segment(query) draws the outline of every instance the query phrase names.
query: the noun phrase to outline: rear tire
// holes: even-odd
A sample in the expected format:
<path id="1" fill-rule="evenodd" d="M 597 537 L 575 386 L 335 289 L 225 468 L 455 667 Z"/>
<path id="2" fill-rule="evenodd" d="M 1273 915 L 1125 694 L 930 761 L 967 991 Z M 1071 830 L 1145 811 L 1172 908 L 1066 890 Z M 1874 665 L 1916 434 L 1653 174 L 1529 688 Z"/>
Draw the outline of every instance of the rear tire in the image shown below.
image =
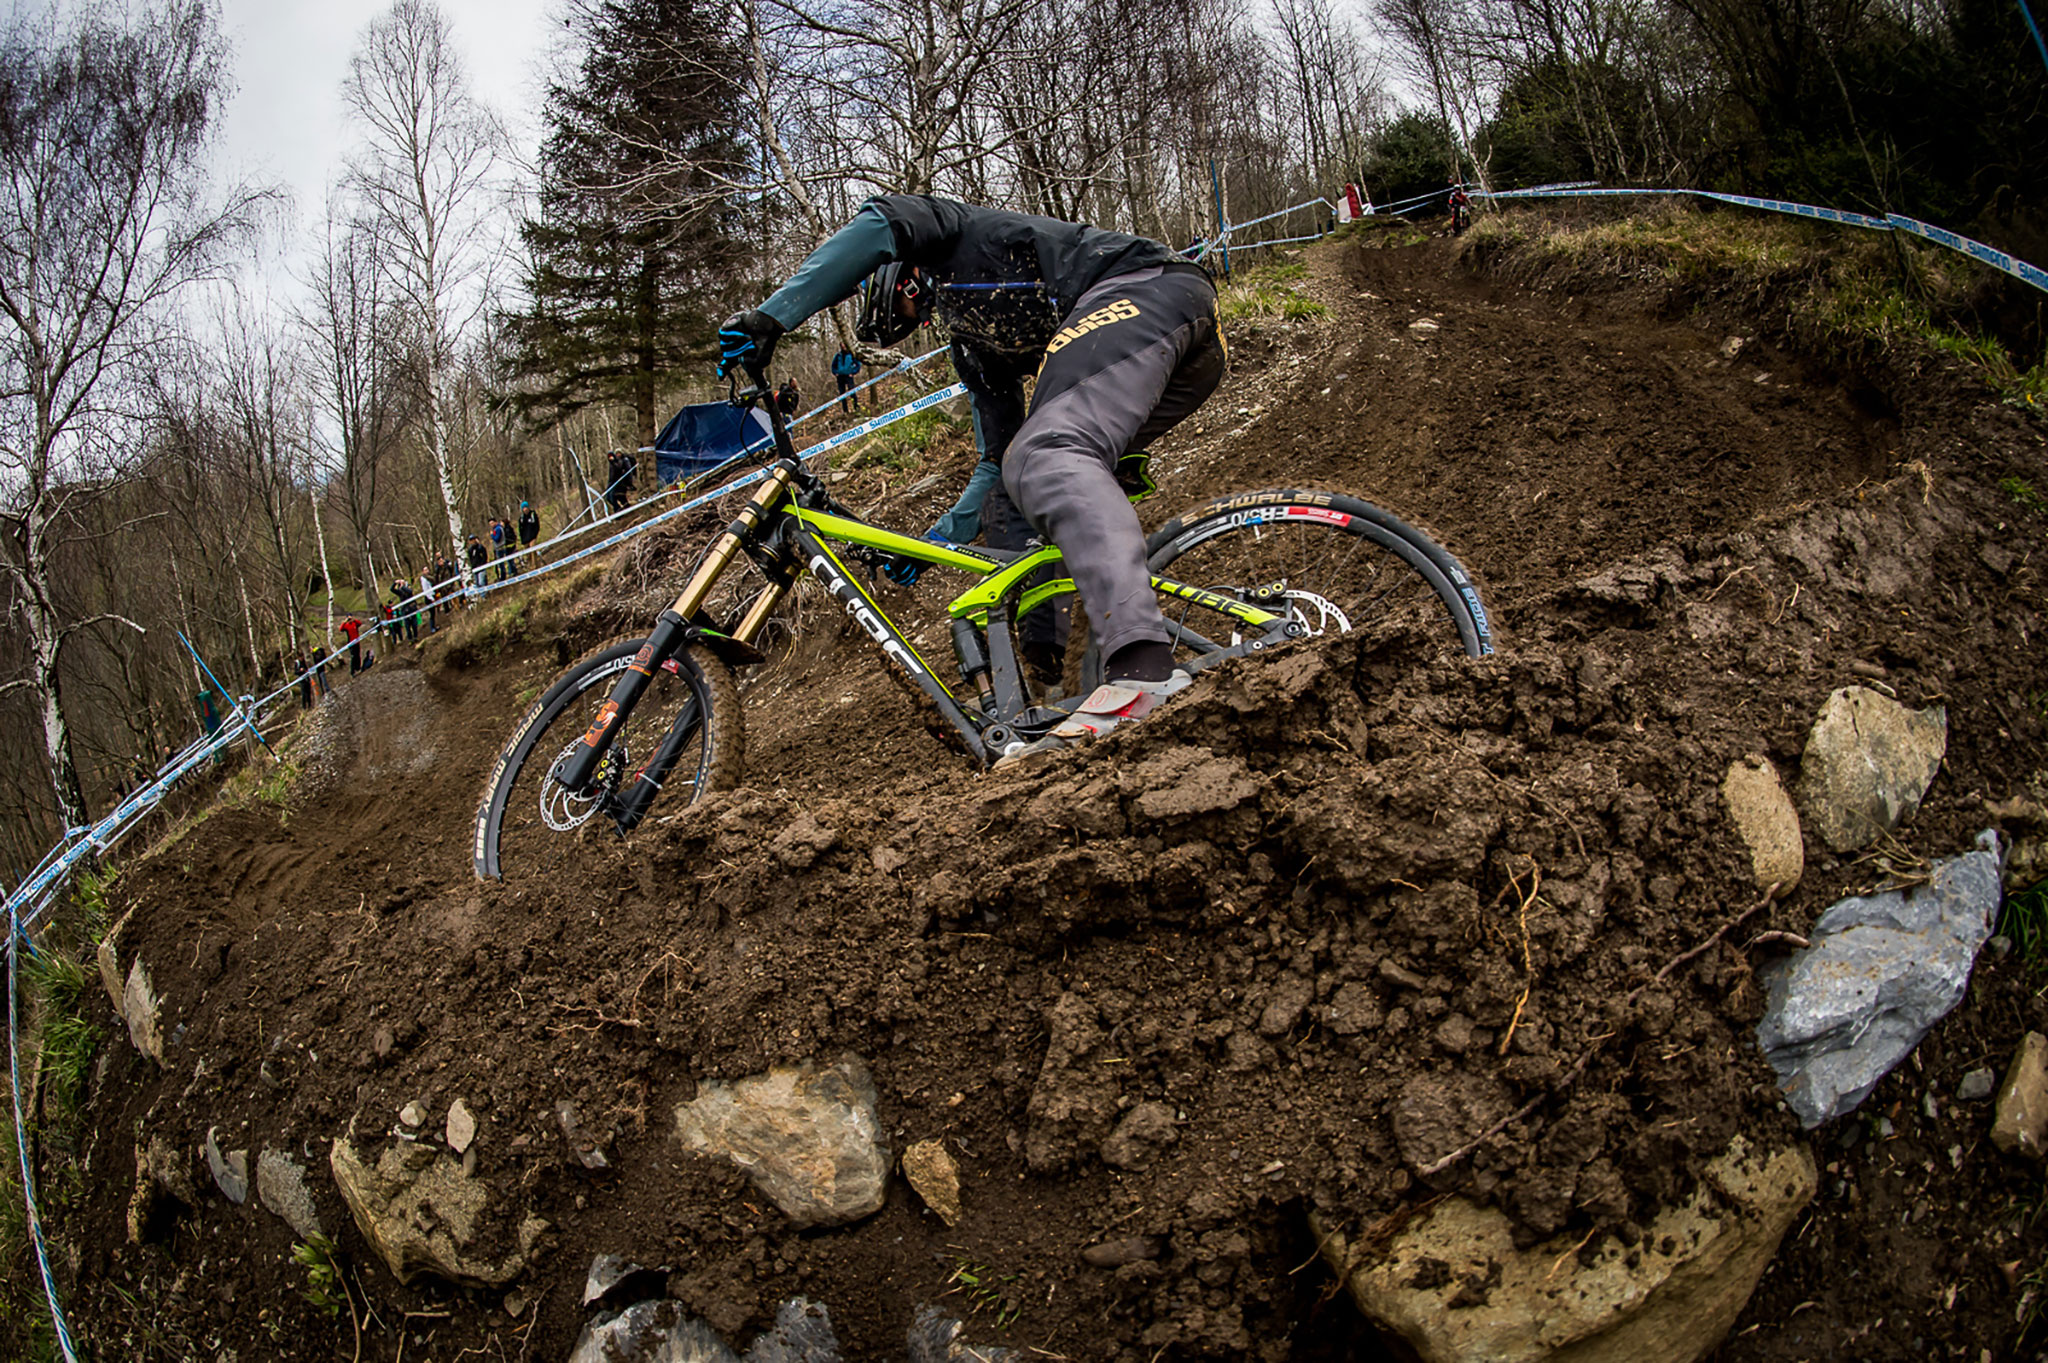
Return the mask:
<path id="1" fill-rule="evenodd" d="M 1459 561 L 1427 534 L 1382 508 L 1350 496 L 1305 490 L 1279 489 L 1230 495 L 1162 526 L 1147 541 L 1147 562 L 1152 573 L 1246 601 L 1254 590 L 1280 588 L 1289 613 L 1314 636 L 1409 620 L 1449 647 L 1476 658 L 1494 652 L 1490 622 L 1476 582 Z M 1180 624 L 1219 643 L 1231 642 L 1226 616 L 1163 593 L 1159 605 L 1170 624 Z M 1084 685 L 1097 685 L 1102 670 L 1091 640 L 1084 666 Z M 1198 654 L 1176 643 L 1175 659 L 1184 663 Z"/>
<path id="2" fill-rule="evenodd" d="M 559 866 L 580 837 L 614 828 L 595 801 L 576 799 L 548 775 L 560 756 L 584 734 L 592 718 L 645 640 L 630 635 L 599 647 L 571 666 L 526 712 L 487 780 L 474 826 L 473 865 L 478 879 L 499 880 L 505 865 L 523 875 Z M 654 677 L 624 725 L 618 726 L 599 772 L 599 785 L 616 792 L 652 753 L 672 726 L 685 722 L 695 731 L 665 781 L 658 804 L 671 811 L 738 784 L 743 765 L 742 711 L 731 669 L 697 645 L 688 645 Z"/>

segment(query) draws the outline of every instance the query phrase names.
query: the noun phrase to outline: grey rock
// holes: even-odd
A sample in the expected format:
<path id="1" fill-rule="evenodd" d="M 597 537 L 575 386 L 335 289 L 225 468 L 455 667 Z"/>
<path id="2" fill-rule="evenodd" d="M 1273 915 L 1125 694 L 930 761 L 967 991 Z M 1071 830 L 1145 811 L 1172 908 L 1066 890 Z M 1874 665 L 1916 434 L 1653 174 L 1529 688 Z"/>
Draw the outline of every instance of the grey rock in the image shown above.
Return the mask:
<path id="1" fill-rule="evenodd" d="M 1165 1103 L 1153 1101 L 1137 1104 L 1127 1112 L 1101 1146 L 1100 1153 L 1105 1163 L 1117 1168 L 1136 1171 L 1147 1168 L 1163 1148 L 1178 1139 L 1174 1110 Z"/>
<path id="2" fill-rule="evenodd" d="M 399 1112 L 399 1121 L 409 1127 L 419 1127 L 425 1122 L 425 1111 L 418 1102 L 408 1102 Z"/>
<path id="3" fill-rule="evenodd" d="M 1831 694 L 1810 733 L 1801 768 L 1800 803 L 1810 828 L 1832 851 L 1847 852 L 1867 847 L 1916 812 L 1945 755 L 1946 713 L 1940 706 L 1916 712 L 1866 687 L 1846 687 Z"/>
<path id="4" fill-rule="evenodd" d="M 2001 934 L 1992 937 L 1987 945 L 1995 958 L 2002 960 L 2011 954 L 2013 947 L 2011 939 Z"/>
<path id="5" fill-rule="evenodd" d="M 921 1307 L 907 1338 L 908 1363 L 1008 1363 L 1021 1357 L 1016 1351 L 1001 1347 L 969 1344 L 964 1338 L 964 1324 L 934 1307 L 926 1305 Z"/>
<path id="6" fill-rule="evenodd" d="M 850 1056 L 830 1066 L 783 1066 L 731 1083 L 703 1083 L 697 1098 L 675 1110 L 677 1128 L 686 1149 L 732 1161 L 798 1226 L 836 1226 L 863 1218 L 882 1207 L 891 1160 L 878 1123 L 875 1088 L 864 1063 Z"/>
<path id="7" fill-rule="evenodd" d="M 212 1127 L 203 1145 L 203 1155 L 217 1188 L 233 1203 L 239 1205 L 246 1203 L 248 1192 L 247 1149 L 223 1152 L 218 1145 L 218 1127 Z"/>
<path id="8" fill-rule="evenodd" d="M 1989 1066 L 1966 1073 L 1958 1085 L 1956 1095 L 1957 1099 L 1968 1101 L 1980 1101 L 1991 1096 L 1996 1087 L 1996 1074 Z"/>
<path id="9" fill-rule="evenodd" d="M 1987 831 L 1978 841 L 1983 850 L 1934 863 L 1931 884 L 1839 901 L 1823 913 L 1810 933 L 1812 944 L 1763 970 L 1766 1006 L 1757 1037 L 1790 1105 L 1808 1128 L 1854 1110 L 1889 1070 L 1912 1051 L 1926 1031 L 1961 1000 L 1975 956 L 1989 936 L 2000 901 L 2000 869 L 1996 835 Z"/>
<path id="10" fill-rule="evenodd" d="M 277 1150 L 265 1149 L 259 1154 L 257 1166 L 257 1189 L 260 1202 L 265 1208 L 285 1221 L 302 1241 L 324 1233 L 305 1179 L 306 1169 L 290 1156 Z"/>
<path id="11" fill-rule="evenodd" d="M 665 1283 L 668 1270 L 663 1268 L 649 1269 L 617 1255 L 602 1253 L 594 1256 L 587 1275 L 581 1304 L 586 1310 L 607 1302 L 628 1301 L 660 1295 Z"/>
<path id="12" fill-rule="evenodd" d="M 743 1356 L 735 1353 L 707 1323 L 687 1315 L 680 1303 L 668 1299 L 639 1302 L 614 1317 L 586 1325 L 576 1342 L 568 1363 L 843 1363 L 843 1355 L 823 1305 L 795 1298 L 779 1306 L 774 1327 L 756 1338 Z"/>

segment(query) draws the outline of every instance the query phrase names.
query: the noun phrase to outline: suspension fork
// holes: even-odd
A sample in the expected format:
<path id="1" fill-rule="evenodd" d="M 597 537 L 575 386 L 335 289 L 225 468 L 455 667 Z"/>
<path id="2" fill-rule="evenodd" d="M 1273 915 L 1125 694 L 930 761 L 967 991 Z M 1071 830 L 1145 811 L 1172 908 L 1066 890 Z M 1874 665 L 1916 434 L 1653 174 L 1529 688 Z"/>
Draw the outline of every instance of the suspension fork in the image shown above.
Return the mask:
<path id="1" fill-rule="evenodd" d="M 794 481 L 795 464 L 783 459 L 771 467 L 762 485 L 716 541 L 675 602 L 657 618 L 655 626 L 598 711 L 580 743 L 551 771 L 552 778 L 578 795 L 588 795 L 600 763 L 617 729 L 627 720 L 658 669 L 681 649 L 695 627 L 690 623 L 725 569 L 759 528 L 773 507 L 787 496 Z"/>

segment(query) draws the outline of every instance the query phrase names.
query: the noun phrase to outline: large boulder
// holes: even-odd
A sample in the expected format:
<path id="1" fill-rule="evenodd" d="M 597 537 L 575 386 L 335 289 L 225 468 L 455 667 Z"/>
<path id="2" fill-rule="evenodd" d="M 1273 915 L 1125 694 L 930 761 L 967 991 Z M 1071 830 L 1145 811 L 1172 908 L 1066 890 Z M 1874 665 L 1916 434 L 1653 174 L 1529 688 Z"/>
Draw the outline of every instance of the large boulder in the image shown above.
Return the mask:
<path id="1" fill-rule="evenodd" d="M 847 1224 L 881 1209 L 892 1159 L 880 1131 L 874 1084 L 864 1063 L 850 1056 L 830 1066 L 783 1066 L 730 1083 L 706 1082 L 695 1100 L 676 1109 L 676 1123 L 685 1147 L 695 1152 L 731 1160 L 799 1227 Z"/>
<path id="2" fill-rule="evenodd" d="M 1930 884 L 1841 900 L 1824 911 L 1811 930 L 1811 945 L 1760 972 L 1765 988 L 1766 1011 L 1758 1027 L 1758 1042 L 1779 1078 L 1787 1101 L 1809 1128 L 1855 1109 L 1888 1071 L 1909 1053 L 1928 1029 L 1962 999 L 1976 954 L 1990 936 L 2001 899 L 1999 857 L 1994 833 L 1982 834 L 1978 852 L 1935 862 Z"/>
<path id="3" fill-rule="evenodd" d="M 1692 1363 L 1713 1351 L 1746 1302 L 1792 1220 L 1815 1192 L 1816 1172 L 1811 1154 L 1803 1145 L 1771 1153 L 1752 1150 L 1740 1138 L 1707 1168 L 1702 1184 L 1686 1202 L 1658 1213 L 1634 1246 L 1609 1233 L 1584 1245 L 1570 1232 L 1526 1249 L 1517 1249 L 1508 1217 L 1497 1209 L 1452 1196 L 1377 1252 L 1354 1264 L 1344 1237 L 1318 1221 L 1314 1229 L 1326 1257 L 1347 1279 L 1349 1290 L 1367 1317 L 1403 1339 L 1423 1363 Z"/>
<path id="4" fill-rule="evenodd" d="M 1870 846 L 1915 813 L 1939 769 L 1946 750 L 1946 711 L 1940 706 L 1916 712 L 1866 687 L 1846 687 L 1831 693 L 1811 730 L 1802 763 L 1799 799 L 1807 824 L 1829 848 L 1841 854 Z"/>
<path id="5" fill-rule="evenodd" d="M 361 1232 L 402 1285 L 427 1271 L 458 1284 L 479 1287 L 503 1286 L 524 1270 L 546 1222 L 528 1214 L 491 1249 L 487 1231 L 493 1222 L 508 1219 L 491 1217 L 491 1191 L 483 1181 L 465 1174 L 461 1162 L 427 1145 L 404 1141 L 393 1142 L 371 1165 L 346 1137 L 332 1143 L 330 1165 L 335 1181 Z"/>

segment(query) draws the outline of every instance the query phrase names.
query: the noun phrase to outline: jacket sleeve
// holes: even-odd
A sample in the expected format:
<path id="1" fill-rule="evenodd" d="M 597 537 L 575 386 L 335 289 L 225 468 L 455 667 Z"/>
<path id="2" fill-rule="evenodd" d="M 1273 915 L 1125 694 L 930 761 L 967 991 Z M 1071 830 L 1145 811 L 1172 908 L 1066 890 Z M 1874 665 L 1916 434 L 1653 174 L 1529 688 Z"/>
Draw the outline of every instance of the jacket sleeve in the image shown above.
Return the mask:
<path id="1" fill-rule="evenodd" d="M 759 308 L 788 330 L 796 328 L 814 314 L 852 295 L 863 279 L 887 261 L 897 259 L 896 236 L 877 201 L 870 200 L 848 223 L 814 250 L 790 279 Z"/>

